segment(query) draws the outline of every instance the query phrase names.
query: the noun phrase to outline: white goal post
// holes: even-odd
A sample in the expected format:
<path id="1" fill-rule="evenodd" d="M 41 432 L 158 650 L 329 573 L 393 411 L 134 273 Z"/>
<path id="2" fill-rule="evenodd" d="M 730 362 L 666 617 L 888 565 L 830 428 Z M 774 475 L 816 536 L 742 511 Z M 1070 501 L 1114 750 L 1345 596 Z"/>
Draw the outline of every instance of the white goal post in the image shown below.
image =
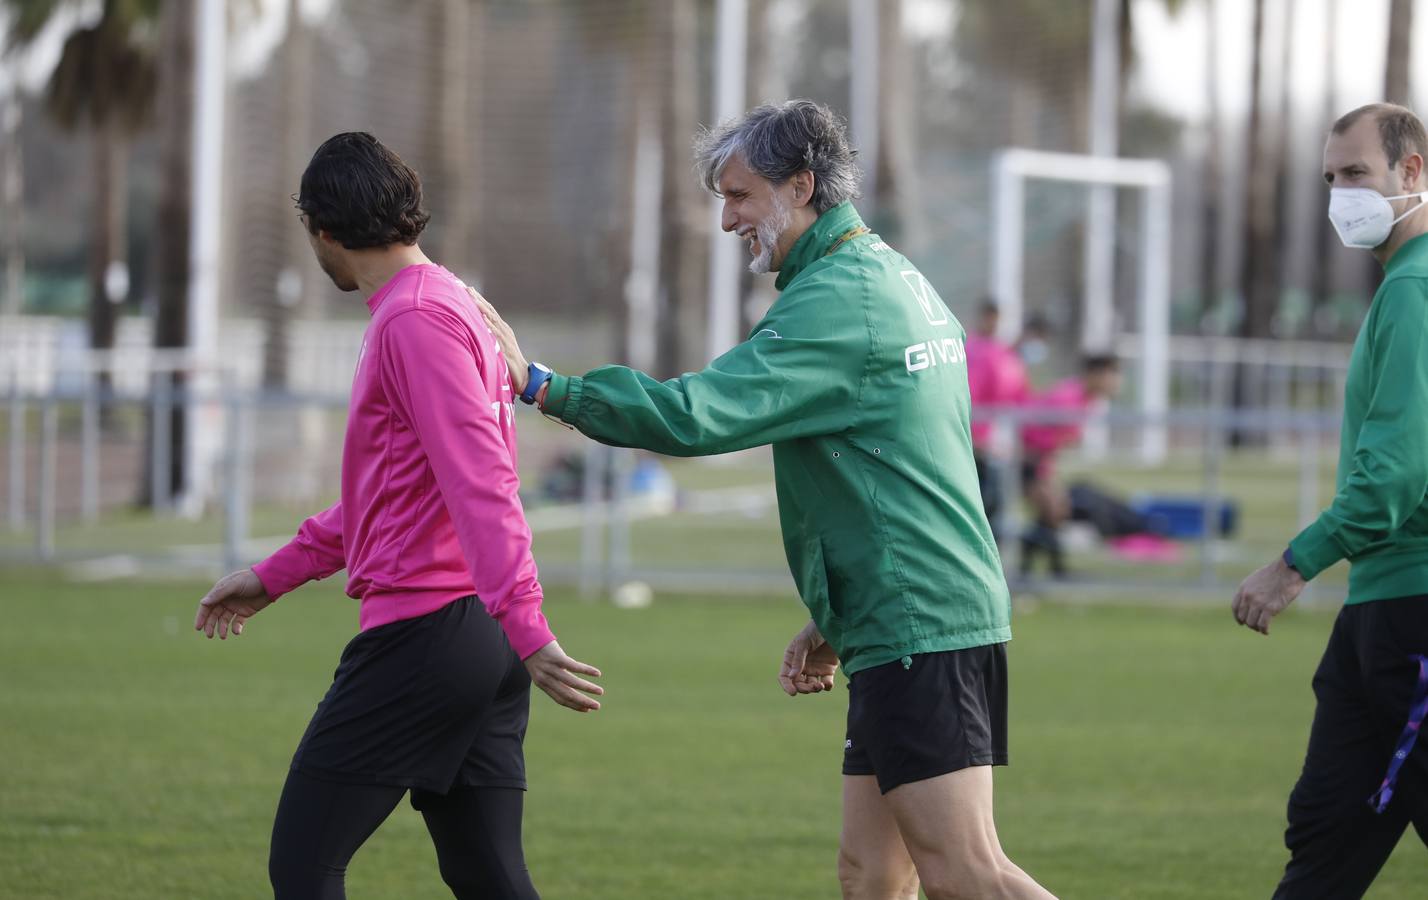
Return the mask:
<path id="1" fill-rule="evenodd" d="M 1137 323 L 1141 353 L 1138 385 L 1141 413 L 1147 418 L 1141 432 L 1140 457 L 1145 464 L 1161 463 L 1166 455 L 1167 439 L 1164 417 L 1169 406 L 1169 383 L 1171 176 L 1169 165 L 1159 160 L 1126 159 L 1014 149 L 1001 150 L 992 160 L 992 208 L 994 221 L 990 289 L 1001 311 L 999 338 L 1012 341 L 1021 330 L 1024 316 L 1024 187 L 1027 180 L 1036 179 L 1131 188 L 1140 190 L 1140 240 Z M 1097 324 L 1083 335 L 1083 349 L 1106 352 L 1113 347 L 1113 295 L 1110 291 L 1086 290 L 1084 311 L 1088 322 Z"/>

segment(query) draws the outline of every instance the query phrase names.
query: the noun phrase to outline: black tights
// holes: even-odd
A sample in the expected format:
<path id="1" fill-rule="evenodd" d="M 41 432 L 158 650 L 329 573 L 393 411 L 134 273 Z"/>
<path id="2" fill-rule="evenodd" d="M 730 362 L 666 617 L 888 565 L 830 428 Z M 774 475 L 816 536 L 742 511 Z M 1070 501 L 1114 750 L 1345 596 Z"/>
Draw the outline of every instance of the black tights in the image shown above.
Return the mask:
<path id="1" fill-rule="evenodd" d="M 343 900 L 345 870 L 353 854 L 391 813 L 407 791 L 401 787 L 330 782 L 290 771 L 278 807 L 270 849 L 269 873 L 276 900 Z M 524 861 L 521 843 L 523 791 L 512 788 L 454 787 L 446 796 L 413 789 L 413 806 L 422 813 L 436 848 L 441 876 L 458 900 L 539 900 Z"/>

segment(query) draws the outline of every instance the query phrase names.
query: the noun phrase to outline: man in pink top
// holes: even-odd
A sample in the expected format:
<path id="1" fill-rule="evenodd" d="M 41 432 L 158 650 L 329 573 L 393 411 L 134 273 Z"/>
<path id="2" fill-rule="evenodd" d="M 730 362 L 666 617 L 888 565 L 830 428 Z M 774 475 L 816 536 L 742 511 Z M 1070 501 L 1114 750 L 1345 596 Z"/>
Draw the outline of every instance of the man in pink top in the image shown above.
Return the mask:
<path id="1" fill-rule="evenodd" d="M 496 341 L 460 280 L 424 256 L 416 242 L 427 221 L 417 174 L 369 134 L 345 132 L 323 143 L 304 172 L 297 204 L 319 263 L 341 291 L 362 291 L 372 315 L 354 377 L 343 456 L 340 502 L 304 522 L 293 540 L 255 567 L 225 576 L 201 601 L 194 626 L 210 638 L 241 634 L 248 619 L 303 583 L 348 569 L 347 594 L 360 601 L 360 633 L 345 649 L 335 676 L 294 755 L 274 824 L 268 871 L 277 900 L 341 899 L 347 861 L 409 791 L 433 838 L 443 878 L 458 898 L 535 898 L 520 841 L 525 774 L 522 749 L 532 681 L 562 705 L 579 711 L 598 710 L 601 688 L 581 677 L 600 672 L 563 654 L 544 617 L 530 534 L 517 494 L 516 445 L 509 377 Z"/>
<path id="2" fill-rule="evenodd" d="M 975 463 L 985 512 L 996 534 L 1001 511 L 1003 494 L 997 469 L 992 463 L 997 454 L 994 444 L 994 422 L 986 417 L 987 411 L 1022 404 L 1029 392 L 1026 367 L 1016 349 L 996 338 L 1001 313 L 995 302 L 988 299 L 980 305 L 976 329 L 966 340 L 967 373 L 973 414 L 971 429 Z"/>
<path id="3" fill-rule="evenodd" d="M 1028 409 L 1049 412 L 1056 421 L 1030 422 L 1021 428 L 1023 490 L 1033 509 L 1035 522 L 1023 537 L 1020 567 L 1022 574 L 1029 574 L 1038 550 L 1047 553 L 1052 574 L 1059 577 L 1067 573 L 1057 530 L 1069 516 L 1071 504 L 1068 492 L 1055 476 L 1055 456 L 1064 448 L 1079 442 L 1082 436 L 1084 417 L 1098 401 L 1113 397 L 1120 389 L 1119 363 L 1114 356 L 1100 355 L 1084 359 L 1082 376 L 1061 381 L 1045 392 L 1034 395 L 1027 401 Z"/>

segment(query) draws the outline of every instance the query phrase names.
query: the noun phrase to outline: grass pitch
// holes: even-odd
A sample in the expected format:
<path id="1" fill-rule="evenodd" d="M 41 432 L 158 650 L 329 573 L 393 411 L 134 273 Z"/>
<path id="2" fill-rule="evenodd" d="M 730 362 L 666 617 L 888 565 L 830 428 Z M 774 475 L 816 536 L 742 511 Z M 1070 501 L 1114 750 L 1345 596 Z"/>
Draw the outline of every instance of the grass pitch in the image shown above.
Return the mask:
<path id="1" fill-rule="evenodd" d="M 139 583 L 71 584 L 44 570 L 10 569 L 0 577 L 0 897 L 43 899 L 262 898 L 271 818 L 289 757 L 356 624 L 356 608 L 333 583 L 308 587 L 260 615 L 239 640 L 206 642 L 190 630 L 194 603 L 207 584 Z M 1012 767 L 998 772 L 997 815 L 1011 857 L 1063 898 L 1261 898 L 1269 896 L 1286 856 L 1280 842 L 1285 799 L 1300 766 L 1312 708 L 1309 680 L 1332 620 L 1326 613 L 1291 612 L 1264 639 L 1235 627 L 1226 609 L 1042 606 L 1017 610 L 1012 648 Z M 536 883 L 546 898 L 828 898 L 839 894 L 834 871 L 845 693 L 790 699 L 780 693 L 773 677 L 784 643 L 804 620 L 795 598 L 724 599 L 661 596 L 649 610 L 620 610 L 555 593 L 547 610 L 568 652 L 603 667 L 608 692 L 602 712 L 581 717 L 536 694 L 527 751 L 531 779 L 524 839 Z M 356 857 L 347 876 L 352 898 L 447 898 L 419 815 L 403 804 Z M 1410 830 L 1369 897 L 1423 898 L 1428 854 Z"/>

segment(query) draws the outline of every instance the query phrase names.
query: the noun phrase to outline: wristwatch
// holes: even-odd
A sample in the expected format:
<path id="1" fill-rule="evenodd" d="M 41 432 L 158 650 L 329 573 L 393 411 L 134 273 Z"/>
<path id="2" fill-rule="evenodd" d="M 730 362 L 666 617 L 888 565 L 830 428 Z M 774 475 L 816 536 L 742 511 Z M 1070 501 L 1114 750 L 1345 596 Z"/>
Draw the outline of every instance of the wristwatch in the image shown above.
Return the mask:
<path id="1" fill-rule="evenodd" d="M 521 401 L 528 405 L 533 405 L 540 390 L 551 378 L 554 373 L 550 368 L 537 362 L 533 362 L 528 365 L 528 384 L 520 396 Z"/>

